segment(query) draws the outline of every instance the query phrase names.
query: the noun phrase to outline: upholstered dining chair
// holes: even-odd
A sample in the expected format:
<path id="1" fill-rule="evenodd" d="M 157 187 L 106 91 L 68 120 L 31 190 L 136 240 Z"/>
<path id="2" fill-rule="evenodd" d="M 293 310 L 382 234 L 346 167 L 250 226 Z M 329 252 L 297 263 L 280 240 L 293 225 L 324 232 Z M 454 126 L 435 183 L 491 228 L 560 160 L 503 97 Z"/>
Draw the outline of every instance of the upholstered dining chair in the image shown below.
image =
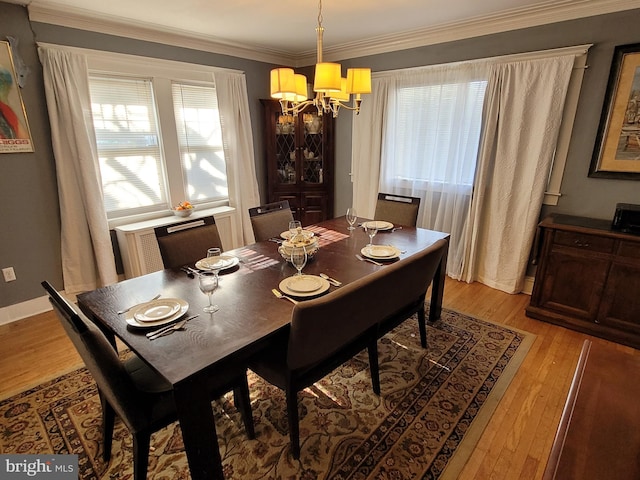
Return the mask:
<path id="1" fill-rule="evenodd" d="M 288 230 L 290 221 L 294 220 L 288 200 L 271 203 L 249 209 L 249 214 L 256 242 L 261 241 L 265 241 L 271 238 L 278 237 L 284 231 Z"/>
<path id="2" fill-rule="evenodd" d="M 98 327 L 63 298 L 48 281 L 41 284 L 49 294 L 49 299 L 67 334 L 75 346 L 98 387 L 102 405 L 102 423 L 104 447 L 103 456 L 106 463 L 110 458 L 115 415 L 119 416 L 133 436 L 133 467 L 135 480 L 145 480 L 147 475 L 150 434 L 178 420 L 171 385 L 133 353 L 126 362 L 120 359 L 116 350 Z M 246 369 L 221 370 L 215 381 L 202 387 L 209 389 L 212 400 L 233 389 L 235 404 L 241 414 L 249 438 L 255 438 L 246 373 Z"/>
<path id="3" fill-rule="evenodd" d="M 249 368 L 267 381 L 285 391 L 290 440 L 290 448 L 293 458 L 298 459 L 300 455 L 299 422 L 297 393 L 321 379 L 364 349 L 368 349 L 370 373 L 374 392 L 380 394 L 377 347 L 377 331 L 378 311 L 388 298 L 386 294 L 386 282 L 380 275 L 372 279 L 363 278 L 321 297 L 300 302 L 294 306 L 289 330 L 283 332 L 249 362 Z"/>
<path id="4" fill-rule="evenodd" d="M 374 220 L 381 220 L 390 222 L 395 225 L 416 226 L 418 213 L 420 202 L 420 198 L 393 194 L 383 193 L 379 192 L 374 215 Z"/>
<path id="5" fill-rule="evenodd" d="M 213 215 L 199 219 L 157 227 L 154 230 L 164 267 L 169 268 L 177 268 L 187 265 L 193 266 L 197 261 L 205 257 L 209 248 L 214 247 L 222 248 L 222 244 Z"/>

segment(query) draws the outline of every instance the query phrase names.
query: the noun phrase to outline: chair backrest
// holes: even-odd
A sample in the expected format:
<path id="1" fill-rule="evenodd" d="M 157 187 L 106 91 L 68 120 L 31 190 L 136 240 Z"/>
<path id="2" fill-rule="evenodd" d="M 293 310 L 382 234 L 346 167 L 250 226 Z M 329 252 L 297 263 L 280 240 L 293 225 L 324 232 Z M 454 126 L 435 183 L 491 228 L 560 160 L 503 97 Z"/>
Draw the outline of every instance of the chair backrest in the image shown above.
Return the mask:
<path id="1" fill-rule="evenodd" d="M 222 245 L 217 227 L 213 215 L 202 218 L 155 228 L 154 230 L 164 267 L 169 268 L 177 268 L 187 265 L 193 266 L 199 260 L 206 257 L 207 250 L 212 247 L 218 247 L 222 249 Z"/>
<path id="2" fill-rule="evenodd" d="M 393 194 L 379 193 L 378 196 L 374 217 L 375 220 L 382 220 L 391 222 L 397 225 L 416 226 L 419 207 L 420 205 L 420 198 Z"/>
<path id="3" fill-rule="evenodd" d="M 278 202 L 274 202 L 249 209 L 249 214 L 252 225 L 254 236 L 256 241 L 265 241 L 271 238 L 278 237 L 284 231 L 288 230 L 290 221 L 294 220 L 288 200 Z"/>
<path id="4" fill-rule="evenodd" d="M 68 336 L 77 350 L 96 383 L 100 391 L 118 415 L 130 429 L 134 429 L 142 418 L 146 418 L 144 411 L 146 402 L 139 400 L 144 396 L 136 387 L 125 368 L 116 351 L 104 334 L 97 326 L 74 308 L 49 282 L 43 281 L 42 285 L 48 293 L 50 302 Z"/>
<path id="5" fill-rule="evenodd" d="M 442 257 L 444 239 L 403 261 L 386 266 L 373 274 L 342 287 L 324 296 L 298 303 L 293 309 L 288 350 L 288 365 L 291 370 L 301 369 L 319 363 L 335 354 L 368 330 L 388 320 L 425 295 Z"/>

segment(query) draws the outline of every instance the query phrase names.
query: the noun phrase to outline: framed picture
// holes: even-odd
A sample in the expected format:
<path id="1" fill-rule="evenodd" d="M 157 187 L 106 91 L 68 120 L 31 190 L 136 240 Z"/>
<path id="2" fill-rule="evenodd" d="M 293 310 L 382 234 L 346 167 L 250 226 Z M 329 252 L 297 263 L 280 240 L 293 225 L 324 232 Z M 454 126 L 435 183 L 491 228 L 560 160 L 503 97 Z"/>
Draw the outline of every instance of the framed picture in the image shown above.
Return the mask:
<path id="1" fill-rule="evenodd" d="M 0 153 L 34 152 L 33 145 L 26 114 L 22 100 L 21 93 L 16 80 L 17 78 L 9 42 L 0 41 Z"/>
<path id="2" fill-rule="evenodd" d="M 606 93 L 605 101 L 589 173 L 589 177 L 628 179 L 640 180 L 640 44 L 617 46 L 614 52 L 614 57 Z"/>

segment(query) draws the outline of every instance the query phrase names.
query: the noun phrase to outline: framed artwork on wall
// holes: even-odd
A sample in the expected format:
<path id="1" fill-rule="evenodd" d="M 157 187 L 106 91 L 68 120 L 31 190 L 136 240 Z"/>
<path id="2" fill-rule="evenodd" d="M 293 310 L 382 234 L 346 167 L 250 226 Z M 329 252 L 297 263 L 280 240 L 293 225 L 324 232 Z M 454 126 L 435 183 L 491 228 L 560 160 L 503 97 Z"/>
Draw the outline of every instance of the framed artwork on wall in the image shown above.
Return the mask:
<path id="1" fill-rule="evenodd" d="M 589 173 L 589 177 L 604 178 L 631 179 L 640 180 L 640 44 L 619 46 L 615 48 L 613 60 L 606 93 L 605 101 Z"/>
<path id="2" fill-rule="evenodd" d="M 9 42 L 0 41 L 0 153 L 34 152 L 33 143 L 21 94 L 18 84 Z"/>

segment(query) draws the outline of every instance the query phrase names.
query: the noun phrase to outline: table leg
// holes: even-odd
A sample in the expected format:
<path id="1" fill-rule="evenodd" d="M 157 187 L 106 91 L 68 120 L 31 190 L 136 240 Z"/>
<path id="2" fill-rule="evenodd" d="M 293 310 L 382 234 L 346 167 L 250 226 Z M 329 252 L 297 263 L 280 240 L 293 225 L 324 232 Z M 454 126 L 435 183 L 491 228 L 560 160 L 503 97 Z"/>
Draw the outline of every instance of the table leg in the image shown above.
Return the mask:
<path id="1" fill-rule="evenodd" d="M 202 383 L 192 381 L 178 386 L 174 389 L 174 397 L 176 402 L 179 421 L 192 480 L 224 480 L 224 478 L 211 401 L 208 397 L 206 388 L 202 388 Z"/>
<path id="2" fill-rule="evenodd" d="M 433 278 L 430 304 L 429 321 L 433 322 L 440 319 L 441 315 L 445 280 L 446 274 L 446 265 L 448 253 L 448 241 L 443 247 L 443 254 L 439 265 Z"/>

